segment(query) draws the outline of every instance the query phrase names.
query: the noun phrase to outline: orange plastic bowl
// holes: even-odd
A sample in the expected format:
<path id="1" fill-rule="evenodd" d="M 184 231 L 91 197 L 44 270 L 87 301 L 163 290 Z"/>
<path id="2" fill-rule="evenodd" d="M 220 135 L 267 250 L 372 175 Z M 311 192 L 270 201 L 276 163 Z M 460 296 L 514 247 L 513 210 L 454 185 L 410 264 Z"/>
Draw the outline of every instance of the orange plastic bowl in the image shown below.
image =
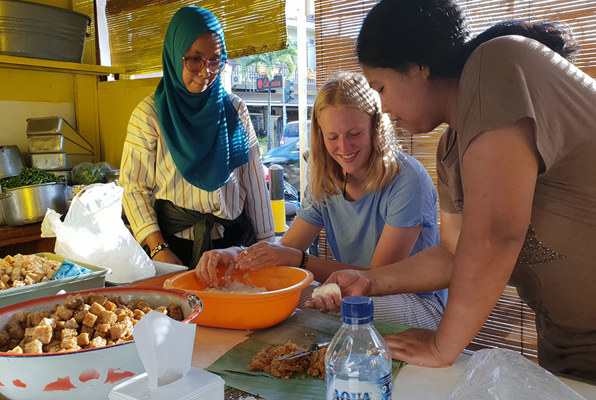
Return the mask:
<path id="1" fill-rule="evenodd" d="M 299 301 L 302 289 L 313 281 L 313 273 L 304 269 L 289 267 L 271 267 L 255 271 L 236 271 L 232 276 L 232 280 L 239 280 L 243 283 L 266 288 L 268 292 L 246 294 L 226 293 L 203 291 L 207 287 L 196 278 L 195 271 L 187 271 L 167 279 L 164 283 L 164 287 L 184 290 L 200 296 L 203 303 L 203 308 L 200 314 L 190 322 L 201 325 L 214 327 L 252 330 L 270 327 L 288 318 L 294 311 Z M 218 268 L 218 274 L 220 278 L 225 272 L 225 268 Z"/>

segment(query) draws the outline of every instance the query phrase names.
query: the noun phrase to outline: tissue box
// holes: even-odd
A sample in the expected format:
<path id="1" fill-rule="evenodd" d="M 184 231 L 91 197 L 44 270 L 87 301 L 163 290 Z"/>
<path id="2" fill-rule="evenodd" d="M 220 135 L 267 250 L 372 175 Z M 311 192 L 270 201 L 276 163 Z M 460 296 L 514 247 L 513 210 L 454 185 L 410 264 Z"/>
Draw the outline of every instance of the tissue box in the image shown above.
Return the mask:
<path id="1" fill-rule="evenodd" d="M 109 400 L 133 400 L 144 399 L 161 400 L 165 399 L 172 400 L 196 400 L 200 399 L 219 400 L 224 400 L 224 380 L 217 375 L 198 368 L 191 367 L 187 374 L 182 378 L 167 385 L 161 386 L 156 389 L 152 390 L 148 387 L 148 382 L 147 373 L 140 374 L 119 384 L 113 388 L 109 395 Z"/>

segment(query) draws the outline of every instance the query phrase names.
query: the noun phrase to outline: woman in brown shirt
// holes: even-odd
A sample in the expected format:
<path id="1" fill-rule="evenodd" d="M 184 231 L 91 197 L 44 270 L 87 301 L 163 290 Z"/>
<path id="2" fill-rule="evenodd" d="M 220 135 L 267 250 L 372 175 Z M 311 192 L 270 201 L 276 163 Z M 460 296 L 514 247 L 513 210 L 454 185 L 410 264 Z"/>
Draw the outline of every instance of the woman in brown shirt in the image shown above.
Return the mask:
<path id="1" fill-rule="evenodd" d="M 384 109 L 398 125 L 412 133 L 425 133 L 446 122 L 449 126 L 442 137 L 437 156 L 438 182 L 441 212 L 441 244 L 399 263 L 366 272 L 345 271 L 332 275 L 327 282 L 338 282 L 344 295 L 374 295 L 450 288 L 446 311 L 437 331 L 415 329 L 386 337 L 393 357 L 413 364 L 435 367 L 450 365 L 481 328 L 508 281 L 517 286 L 520 296 L 535 310 L 540 364 L 553 372 L 570 374 L 596 380 L 596 131 L 596 82 L 568 61 L 575 47 L 555 24 L 514 22 L 501 23 L 468 41 L 463 14 L 451 0 L 381 0 L 365 18 L 357 43 L 357 53 L 371 87 L 380 93 Z M 336 298 L 315 304 L 321 310 L 338 310 Z"/>

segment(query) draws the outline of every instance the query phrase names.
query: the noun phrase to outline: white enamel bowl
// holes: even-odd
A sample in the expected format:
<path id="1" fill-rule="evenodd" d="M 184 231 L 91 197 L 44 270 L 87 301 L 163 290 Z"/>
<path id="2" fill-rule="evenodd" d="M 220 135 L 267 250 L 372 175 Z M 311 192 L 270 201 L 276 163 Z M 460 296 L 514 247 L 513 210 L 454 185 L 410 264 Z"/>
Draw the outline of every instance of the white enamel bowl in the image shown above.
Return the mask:
<path id="1" fill-rule="evenodd" d="M 112 388 L 122 381 L 145 371 L 138 355 L 134 341 L 102 348 L 63 353 L 33 354 L 16 354 L 0 352 L 0 394 L 10 399 L 29 400 L 80 400 L 107 399 Z M 115 287 L 81 291 L 76 293 L 96 293 L 108 296 L 121 296 L 124 301 L 135 299 L 144 300 L 154 308 L 162 305 L 166 306 L 172 302 L 180 305 L 183 311 L 184 322 L 188 322 L 197 316 L 202 308 L 202 302 L 197 296 L 183 291 L 160 288 L 136 287 Z M 15 313 L 27 311 L 32 312 L 51 308 L 56 304 L 63 304 L 67 296 L 75 293 L 64 294 L 27 301 L 0 309 L 0 331 L 10 321 Z"/>

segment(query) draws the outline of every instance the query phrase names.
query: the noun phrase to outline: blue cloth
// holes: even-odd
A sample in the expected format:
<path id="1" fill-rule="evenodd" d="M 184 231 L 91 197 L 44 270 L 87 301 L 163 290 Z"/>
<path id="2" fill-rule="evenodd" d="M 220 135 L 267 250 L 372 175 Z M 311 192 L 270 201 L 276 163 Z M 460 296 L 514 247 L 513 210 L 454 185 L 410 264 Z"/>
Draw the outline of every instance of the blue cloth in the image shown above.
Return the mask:
<path id="1" fill-rule="evenodd" d="M 385 224 L 395 227 L 413 227 L 422 225 L 422 229 L 410 256 L 439 243 L 437 195 L 431 178 L 421 163 L 414 158 L 403 153 L 399 153 L 398 158 L 401 165 L 400 174 L 387 186 L 375 193 L 369 193 L 354 202 L 347 201 L 342 195 L 331 196 L 327 201 L 320 203 L 312 203 L 312 197 L 307 197 L 297 212 L 297 217 L 312 225 L 324 227 L 327 241 L 334 257 L 340 262 L 358 266 L 364 268 L 368 268 Z M 447 296 L 447 290 L 418 294 L 424 297 L 437 296 L 445 307 Z"/>
<path id="2" fill-rule="evenodd" d="M 234 169 L 248 162 L 249 151 L 246 131 L 222 84 L 220 73 L 207 90 L 199 94 L 190 93 L 186 88 L 182 79 L 183 62 L 182 57 L 195 40 L 203 33 L 213 31 L 219 36 L 222 47 L 222 58 L 227 59 L 223 29 L 215 16 L 204 8 L 190 6 L 179 9 L 172 18 L 165 36 L 162 60 L 163 64 L 163 76 L 155 92 L 155 104 L 165 139 L 175 164 L 185 180 L 204 191 L 214 191 L 226 183 Z"/>
<path id="3" fill-rule="evenodd" d="M 52 279 L 57 280 L 81 275 L 86 274 L 93 272 L 92 270 L 83 267 L 68 260 L 64 260 L 59 268 L 54 275 Z"/>

